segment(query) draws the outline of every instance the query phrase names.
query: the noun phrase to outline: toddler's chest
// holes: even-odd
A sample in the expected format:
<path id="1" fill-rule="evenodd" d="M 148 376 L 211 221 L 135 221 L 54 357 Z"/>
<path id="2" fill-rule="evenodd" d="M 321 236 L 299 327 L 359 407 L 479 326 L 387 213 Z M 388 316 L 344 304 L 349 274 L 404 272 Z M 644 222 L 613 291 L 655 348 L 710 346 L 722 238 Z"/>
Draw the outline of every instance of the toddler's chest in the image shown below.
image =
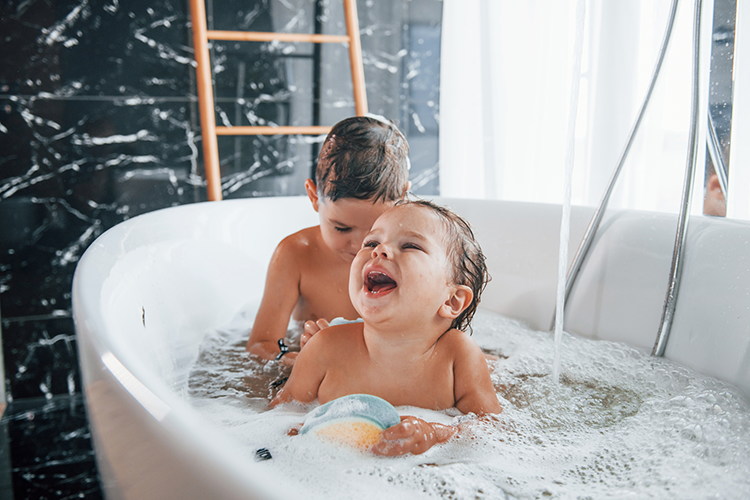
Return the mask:
<path id="1" fill-rule="evenodd" d="M 431 367 L 427 369 L 415 370 L 404 369 L 399 373 L 390 373 L 377 370 L 369 370 L 355 364 L 332 372 L 326 376 L 319 390 L 319 397 L 329 400 L 350 394 L 364 393 L 381 397 L 395 406 L 413 406 L 437 410 L 447 409 L 455 406 L 454 386 L 452 370 L 442 367 Z"/>

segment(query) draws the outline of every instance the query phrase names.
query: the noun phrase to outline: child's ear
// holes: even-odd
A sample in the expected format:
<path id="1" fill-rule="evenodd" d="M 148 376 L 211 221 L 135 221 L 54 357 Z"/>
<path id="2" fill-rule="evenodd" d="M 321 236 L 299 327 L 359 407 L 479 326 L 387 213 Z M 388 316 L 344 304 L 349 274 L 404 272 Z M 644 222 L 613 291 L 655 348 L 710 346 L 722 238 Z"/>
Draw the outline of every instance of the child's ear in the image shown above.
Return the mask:
<path id="1" fill-rule="evenodd" d="M 451 295 L 441 306 L 438 313 L 441 317 L 453 319 L 457 317 L 470 305 L 473 298 L 473 292 L 468 286 L 462 285 L 457 285 L 454 289 Z"/>
<path id="2" fill-rule="evenodd" d="M 308 196 L 312 204 L 315 211 L 318 212 L 319 201 L 316 184 L 313 180 L 308 178 L 305 182 L 305 189 Z"/>

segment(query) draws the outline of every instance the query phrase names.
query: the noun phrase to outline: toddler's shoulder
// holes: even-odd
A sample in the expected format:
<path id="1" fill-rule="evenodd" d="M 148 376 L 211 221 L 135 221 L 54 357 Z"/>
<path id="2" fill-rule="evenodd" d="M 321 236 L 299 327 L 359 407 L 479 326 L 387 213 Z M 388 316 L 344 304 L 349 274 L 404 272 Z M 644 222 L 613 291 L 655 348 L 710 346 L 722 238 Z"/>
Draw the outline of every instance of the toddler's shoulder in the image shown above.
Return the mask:
<path id="1" fill-rule="evenodd" d="M 363 327 L 361 322 L 352 322 L 348 323 L 333 325 L 323 329 L 312 338 L 314 338 L 319 336 L 327 342 L 346 344 L 360 341 L 362 337 L 362 331 Z"/>
<path id="2" fill-rule="evenodd" d="M 352 323 L 332 326 L 322 329 L 309 339 L 302 352 L 308 351 L 322 358 L 331 356 L 336 359 L 343 355 L 349 355 L 358 351 L 362 341 L 362 323 Z"/>
<path id="3" fill-rule="evenodd" d="M 454 355 L 454 357 L 471 357 L 482 356 L 481 350 L 475 341 L 466 332 L 456 329 L 451 329 L 442 336 L 440 341 L 443 345 L 443 348 L 446 349 Z"/>
<path id="4" fill-rule="evenodd" d="M 446 332 L 440 339 L 441 342 L 450 343 L 463 344 L 468 342 L 475 343 L 468 334 L 461 330 L 452 328 Z"/>

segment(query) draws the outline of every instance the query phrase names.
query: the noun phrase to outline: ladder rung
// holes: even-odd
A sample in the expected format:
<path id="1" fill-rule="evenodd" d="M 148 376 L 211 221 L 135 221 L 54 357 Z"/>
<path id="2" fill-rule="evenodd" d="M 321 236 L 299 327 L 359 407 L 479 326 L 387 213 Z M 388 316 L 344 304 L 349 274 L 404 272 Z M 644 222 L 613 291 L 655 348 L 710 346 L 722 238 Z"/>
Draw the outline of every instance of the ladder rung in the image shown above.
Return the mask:
<path id="1" fill-rule="evenodd" d="M 294 42 L 327 43 L 348 43 L 350 40 L 349 36 L 337 35 L 307 34 L 285 33 L 262 32 L 227 31 L 207 30 L 207 38 L 213 40 L 236 41 L 271 41 Z"/>
<path id="2" fill-rule="evenodd" d="M 332 127 L 328 126 L 236 126 L 232 127 L 216 126 L 216 135 L 226 136 L 239 135 L 319 135 L 328 134 Z"/>

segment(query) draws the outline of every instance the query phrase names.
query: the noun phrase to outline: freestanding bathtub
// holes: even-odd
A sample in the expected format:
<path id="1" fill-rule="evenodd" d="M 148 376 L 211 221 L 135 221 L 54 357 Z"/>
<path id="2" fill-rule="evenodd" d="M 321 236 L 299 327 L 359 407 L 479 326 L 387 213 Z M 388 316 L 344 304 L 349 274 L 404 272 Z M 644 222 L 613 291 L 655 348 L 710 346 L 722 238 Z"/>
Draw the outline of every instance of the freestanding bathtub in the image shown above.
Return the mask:
<path id="1" fill-rule="evenodd" d="M 252 199 L 197 204 L 167 209 L 134 218 L 116 226 L 97 239 L 80 260 L 73 283 L 73 308 L 88 413 L 105 494 L 108 499 L 304 498 L 304 493 L 245 459 L 223 434 L 209 425 L 185 400 L 188 373 L 205 331 L 227 322 L 242 306 L 261 297 L 267 263 L 277 242 L 285 235 L 318 222 L 305 197 Z M 690 224 L 681 286 L 666 357 L 697 371 L 728 381 L 750 396 L 750 223 L 694 216 Z M 605 218 L 568 302 L 565 329 L 581 336 L 623 342 L 650 352 L 654 343 L 667 284 L 677 217 L 641 212 L 612 212 Z M 492 280 L 483 296 L 482 307 L 524 321 L 536 329 L 548 329 L 554 310 L 560 207 L 552 205 L 436 198 L 470 220 L 488 257 Z M 570 252 L 572 257 L 593 210 L 573 207 Z"/>

